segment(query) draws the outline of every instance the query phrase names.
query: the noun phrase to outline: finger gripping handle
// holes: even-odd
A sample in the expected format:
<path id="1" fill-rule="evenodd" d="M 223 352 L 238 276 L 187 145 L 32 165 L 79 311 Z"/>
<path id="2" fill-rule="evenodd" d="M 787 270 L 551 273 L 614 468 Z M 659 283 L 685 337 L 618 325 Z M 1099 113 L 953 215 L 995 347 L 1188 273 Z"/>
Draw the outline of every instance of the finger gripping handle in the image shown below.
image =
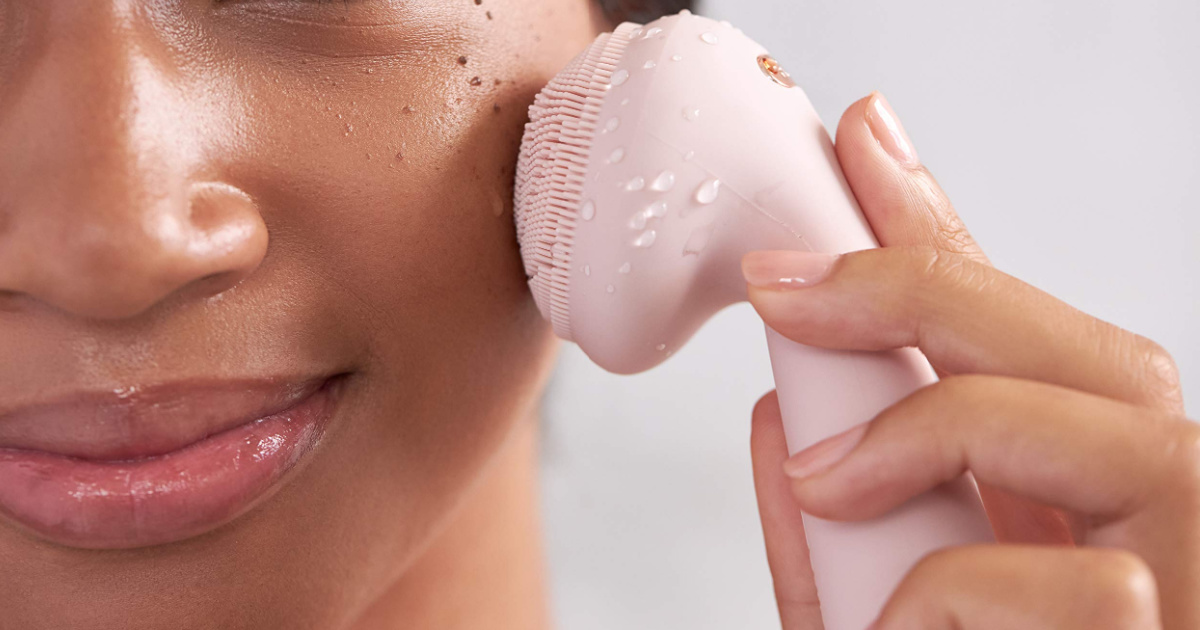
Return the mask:
<path id="1" fill-rule="evenodd" d="M 826 630 L 861 630 L 873 621 L 905 574 L 926 554 L 946 547 L 995 541 L 973 480 L 966 475 L 912 500 L 884 516 L 870 521 L 851 523 L 828 521 L 804 514 L 805 530 Z M 865 422 L 916 390 L 938 380 L 923 354 L 912 348 L 877 353 L 834 351 L 805 346 L 791 341 L 768 327 L 767 338 L 789 452 L 794 453 Z"/>

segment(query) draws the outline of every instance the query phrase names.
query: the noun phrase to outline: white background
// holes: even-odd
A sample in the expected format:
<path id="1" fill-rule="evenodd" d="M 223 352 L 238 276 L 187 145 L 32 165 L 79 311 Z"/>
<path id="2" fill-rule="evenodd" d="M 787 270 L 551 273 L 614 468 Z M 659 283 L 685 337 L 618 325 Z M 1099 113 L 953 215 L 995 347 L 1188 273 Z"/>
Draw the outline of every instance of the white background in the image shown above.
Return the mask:
<path id="1" fill-rule="evenodd" d="M 1099 317 L 1157 340 L 1175 354 L 1193 415 L 1200 385 L 1200 145 L 1200 4 L 1193 0 L 1009 0 L 1005 2 L 858 0 L 710 0 L 701 12 L 731 21 L 766 46 L 795 74 L 831 130 L 847 105 L 876 88 L 884 91 L 904 122 L 924 161 L 940 179 L 973 233 L 999 267 Z M 754 401 L 773 386 L 760 324 L 743 305 L 720 315 L 664 367 L 632 378 L 604 374 L 574 347 L 566 347 L 545 404 L 545 512 L 556 613 L 561 628 L 575 630 L 777 628 L 777 622 L 754 503 L 748 449 L 749 412 Z"/>

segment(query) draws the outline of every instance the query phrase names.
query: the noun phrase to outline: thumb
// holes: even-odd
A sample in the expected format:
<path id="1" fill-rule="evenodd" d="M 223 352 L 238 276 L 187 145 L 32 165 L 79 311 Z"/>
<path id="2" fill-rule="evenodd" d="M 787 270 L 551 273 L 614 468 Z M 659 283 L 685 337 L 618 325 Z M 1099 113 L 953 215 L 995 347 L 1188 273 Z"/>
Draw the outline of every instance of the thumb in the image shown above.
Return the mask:
<path id="1" fill-rule="evenodd" d="M 843 116 L 838 126 L 836 148 L 838 158 L 847 179 L 881 245 L 886 246 L 924 246 L 965 255 L 979 262 L 988 263 L 987 258 L 959 217 L 950 201 L 933 176 L 921 163 L 913 144 L 896 115 L 882 94 L 875 92 L 851 105 Z"/>

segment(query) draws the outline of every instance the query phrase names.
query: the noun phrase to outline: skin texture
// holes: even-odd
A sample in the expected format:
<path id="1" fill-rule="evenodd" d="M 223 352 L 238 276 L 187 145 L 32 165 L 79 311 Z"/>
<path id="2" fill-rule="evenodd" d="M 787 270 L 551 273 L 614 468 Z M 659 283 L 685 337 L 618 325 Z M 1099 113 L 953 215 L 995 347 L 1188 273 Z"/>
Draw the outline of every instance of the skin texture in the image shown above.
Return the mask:
<path id="1" fill-rule="evenodd" d="M 324 442 L 278 492 L 226 526 L 180 542 L 137 549 L 88 551 L 49 543 L 0 518 L 0 628 L 230 628 L 538 627 L 546 621 L 536 520 L 534 407 L 552 360 L 553 341 L 526 288 L 511 223 L 511 183 L 525 109 L 539 88 L 607 24 L 587 0 L 305 2 L 290 0 L 0 0 L 0 357 L 0 399 L 6 407 L 74 392 L 183 381 L 344 373 L 345 391 Z"/>
<path id="2" fill-rule="evenodd" d="M 546 626 L 536 515 L 534 407 L 552 358 L 553 343 L 527 292 L 512 230 L 511 178 L 525 107 L 550 76 L 607 24 L 586 0 L 303 2 L 296 0 L 0 0 L 0 358 L 0 406 L 9 407 L 70 393 L 166 383 L 313 374 L 345 376 L 343 393 L 327 437 L 281 489 L 226 525 L 180 542 L 122 550 L 86 550 L 48 542 L 0 515 L 0 629 L 297 628 L 534 628 Z M 885 250 L 842 258 L 823 281 L 797 291 L 752 286 L 752 302 L 772 327 L 802 342 L 836 348 L 922 347 L 946 380 L 894 406 L 844 444 L 825 443 L 788 461 L 776 401 L 769 395 L 755 409 L 752 446 L 764 535 L 785 629 L 821 626 L 799 511 L 848 520 L 870 517 L 966 469 L 976 472 L 1004 547 L 955 549 L 928 558 L 902 584 L 880 618 L 879 628 L 1066 628 L 1174 630 L 1198 626 L 1200 470 L 1196 430 L 1185 422 L 1173 363 L 1157 345 L 1086 316 L 991 268 L 900 129 L 881 133 L 878 95 L 852 106 L 839 126 L 838 157 Z M 760 280 L 789 261 L 751 256 L 746 275 Z"/>
<path id="3" fill-rule="evenodd" d="M 753 305 L 771 327 L 798 342 L 835 349 L 874 350 L 919 346 L 943 378 L 897 403 L 870 422 L 788 458 L 777 399 L 770 393 L 755 408 L 751 442 L 760 512 L 784 630 L 821 629 L 818 600 L 803 538 L 802 510 L 827 519 L 851 521 L 871 518 L 969 470 L 981 484 L 984 500 L 1001 545 L 952 549 L 931 555 L 914 568 L 892 596 L 872 630 L 1186 630 L 1200 625 L 1200 430 L 1185 418 L 1178 375 L 1172 359 L 1158 344 L 1091 317 L 991 267 L 929 172 L 919 162 L 911 143 L 881 95 L 874 94 L 850 107 L 839 124 L 837 151 L 846 176 L 884 248 L 837 257 L 793 252 L 755 252 L 742 261 Z M 820 272 L 811 282 L 782 284 L 777 280 L 811 274 Z"/>

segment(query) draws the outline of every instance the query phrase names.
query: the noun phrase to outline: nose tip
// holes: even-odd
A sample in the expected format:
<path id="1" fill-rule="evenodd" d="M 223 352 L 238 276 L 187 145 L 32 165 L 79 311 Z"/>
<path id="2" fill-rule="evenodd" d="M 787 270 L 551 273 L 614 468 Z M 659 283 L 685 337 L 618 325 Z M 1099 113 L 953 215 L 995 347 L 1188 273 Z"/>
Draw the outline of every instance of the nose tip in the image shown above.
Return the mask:
<path id="1" fill-rule="evenodd" d="M 266 226 L 252 199 L 237 188 L 225 184 L 208 183 L 191 186 L 184 212 L 174 211 L 115 213 L 123 218 L 139 217 L 134 221 L 99 221 L 108 213 L 95 213 L 91 220 L 80 218 L 70 226 L 52 225 L 52 235 L 18 231 L 9 235 L 7 247 L 0 246 L 0 290 L 21 294 L 77 316 L 95 319 L 118 319 L 134 317 L 171 297 L 200 299 L 225 292 L 254 271 L 265 257 L 268 239 Z M 57 244 L 57 253 L 44 250 Z"/>

